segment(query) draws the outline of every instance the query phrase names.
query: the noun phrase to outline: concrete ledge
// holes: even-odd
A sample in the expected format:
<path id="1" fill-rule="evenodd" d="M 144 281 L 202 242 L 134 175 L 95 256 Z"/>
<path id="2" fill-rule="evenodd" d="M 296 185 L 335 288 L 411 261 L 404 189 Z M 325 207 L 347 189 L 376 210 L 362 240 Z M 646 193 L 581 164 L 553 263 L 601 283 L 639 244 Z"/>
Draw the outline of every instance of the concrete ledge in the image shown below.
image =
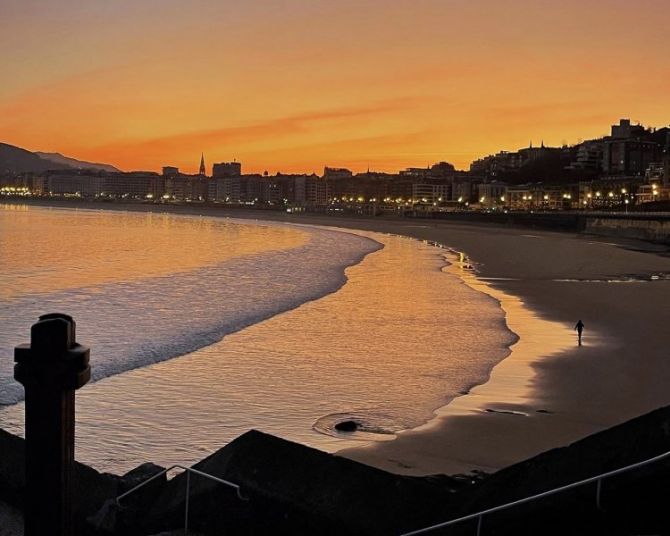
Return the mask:
<path id="1" fill-rule="evenodd" d="M 596 235 L 623 238 L 635 239 L 666 244 L 670 244 L 670 220 L 659 219 L 593 218 L 588 218 L 586 222 L 585 232 Z"/>

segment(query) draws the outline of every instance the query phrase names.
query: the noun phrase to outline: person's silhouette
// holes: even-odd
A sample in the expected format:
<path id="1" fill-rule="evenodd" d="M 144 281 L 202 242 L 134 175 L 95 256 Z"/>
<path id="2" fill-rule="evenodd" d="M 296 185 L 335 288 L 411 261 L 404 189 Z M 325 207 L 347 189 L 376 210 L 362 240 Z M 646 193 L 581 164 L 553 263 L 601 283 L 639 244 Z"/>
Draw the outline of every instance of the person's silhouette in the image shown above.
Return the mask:
<path id="1" fill-rule="evenodd" d="M 584 328 L 584 324 L 580 318 L 574 328 L 577 332 L 578 336 L 578 345 L 581 346 L 582 344 L 582 333 Z"/>

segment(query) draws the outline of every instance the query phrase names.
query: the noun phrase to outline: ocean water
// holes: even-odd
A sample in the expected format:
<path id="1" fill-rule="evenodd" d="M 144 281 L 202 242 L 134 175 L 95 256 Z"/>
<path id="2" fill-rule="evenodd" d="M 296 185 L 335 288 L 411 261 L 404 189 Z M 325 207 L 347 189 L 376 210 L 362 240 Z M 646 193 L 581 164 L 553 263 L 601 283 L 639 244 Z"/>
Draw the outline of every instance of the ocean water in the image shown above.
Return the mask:
<path id="1" fill-rule="evenodd" d="M 464 284 L 460 278 L 445 270 L 450 255 L 443 249 L 403 237 L 302 226 L 189 216 L 0 206 L 0 404 L 0 427 L 21 434 L 23 417 L 22 388 L 12 378 L 13 347 L 28 340 L 30 326 L 43 312 L 62 311 L 76 318 L 78 342 L 90 346 L 94 380 L 77 393 L 77 458 L 97 468 L 120 473 L 148 460 L 161 464 L 194 463 L 252 427 L 331 452 L 368 441 L 392 440 L 398 431 L 421 425 L 432 417 L 433 411 L 487 378 L 492 367 L 506 356 L 515 336 L 506 327 L 498 302 Z M 336 422 L 355 418 L 362 426 L 355 434 L 335 431 Z"/>

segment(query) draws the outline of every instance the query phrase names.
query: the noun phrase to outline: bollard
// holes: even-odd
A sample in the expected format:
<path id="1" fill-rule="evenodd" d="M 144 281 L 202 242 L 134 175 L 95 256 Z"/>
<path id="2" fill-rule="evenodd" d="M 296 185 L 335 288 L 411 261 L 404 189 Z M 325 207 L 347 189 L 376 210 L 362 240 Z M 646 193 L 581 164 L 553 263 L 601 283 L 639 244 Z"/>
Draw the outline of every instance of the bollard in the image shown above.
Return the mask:
<path id="1" fill-rule="evenodd" d="M 56 313 L 41 316 L 31 329 L 31 343 L 15 347 L 15 362 L 14 377 L 25 387 L 25 465 L 26 483 L 24 503 L 24 536 L 68 536 L 73 534 L 71 481 L 74 462 L 75 402 L 74 391 L 87 383 L 90 378 L 89 349 L 76 343 L 74 319 L 67 315 Z"/>

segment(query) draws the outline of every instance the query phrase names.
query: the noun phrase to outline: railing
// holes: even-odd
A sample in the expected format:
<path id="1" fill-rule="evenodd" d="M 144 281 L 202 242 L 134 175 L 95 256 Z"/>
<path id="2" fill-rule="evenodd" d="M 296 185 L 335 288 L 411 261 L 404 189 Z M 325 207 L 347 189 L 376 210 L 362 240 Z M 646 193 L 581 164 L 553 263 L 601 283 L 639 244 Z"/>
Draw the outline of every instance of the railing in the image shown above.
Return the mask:
<path id="1" fill-rule="evenodd" d="M 670 452 L 666 452 L 655 457 L 592 477 L 531 496 L 508 503 L 472 514 L 413 531 L 402 534 L 401 536 L 411 536 L 428 533 L 432 531 L 461 523 L 470 520 L 477 519 L 477 526 L 476 535 L 480 536 L 484 516 L 492 513 L 501 511 L 542 498 L 592 483 L 596 481 L 596 507 L 600 509 L 600 502 L 602 481 L 607 478 L 649 465 L 670 457 Z"/>
<path id="2" fill-rule="evenodd" d="M 180 465 L 174 465 L 163 470 L 117 497 L 115 502 L 119 509 L 123 507 L 120 501 L 142 488 L 154 480 L 176 469 L 182 469 L 186 474 L 185 497 L 185 505 L 184 534 L 188 536 L 189 503 L 190 493 L 190 476 L 193 474 L 200 476 L 235 489 L 239 500 L 249 500 L 243 494 L 239 485 L 221 478 L 208 474 L 193 468 Z"/>

